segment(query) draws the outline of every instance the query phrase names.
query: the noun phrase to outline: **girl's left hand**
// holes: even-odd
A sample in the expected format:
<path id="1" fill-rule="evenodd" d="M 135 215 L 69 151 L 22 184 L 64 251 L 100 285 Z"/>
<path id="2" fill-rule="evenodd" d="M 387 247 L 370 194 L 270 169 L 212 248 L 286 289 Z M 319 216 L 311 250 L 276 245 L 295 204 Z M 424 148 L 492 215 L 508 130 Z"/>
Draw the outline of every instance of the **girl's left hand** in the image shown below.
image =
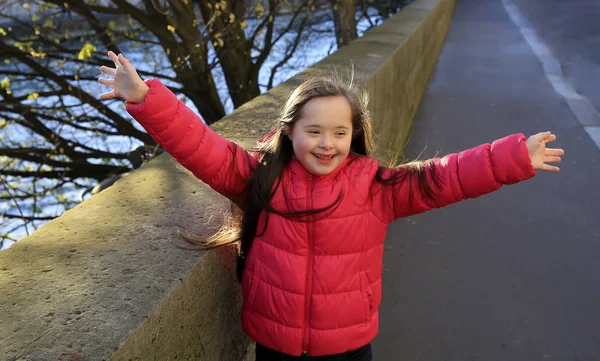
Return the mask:
<path id="1" fill-rule="evenodd" d="M 558 172 L 560 169 L 556 166 L 547 165 L 546 163 L 559 163 L 561 160 L 561 156 L 565 154 L 564 149 L 554 148 L 546 148 L 546 144 L 554 141 L 558 138 L 549 131 L 538 133 L 529 137 L 526 142 L 532 165 L 536 170 L 542 170 L 554 172 Z"/>

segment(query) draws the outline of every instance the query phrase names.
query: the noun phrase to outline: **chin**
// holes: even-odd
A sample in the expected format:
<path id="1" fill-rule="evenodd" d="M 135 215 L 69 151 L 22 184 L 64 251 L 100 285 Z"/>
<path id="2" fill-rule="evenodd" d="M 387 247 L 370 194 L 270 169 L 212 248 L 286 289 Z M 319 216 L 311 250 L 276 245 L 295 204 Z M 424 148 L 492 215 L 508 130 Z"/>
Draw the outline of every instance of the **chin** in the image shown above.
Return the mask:
<path id="1" fill-rule="evenodd" d="M 313 174 L 314 175 L 321 176 L 325 176 L 329 174 L 339 167 L 342 163 L 343 162 L 337 162 L 334 164 L 332 164 L 326 167 L 324 167 L 317 165 L 313 165 L 309 168 L 309 172 Z"/>
<path id="2" fill-rule="evenodd" d="M 310 173 L 316 176 L 325 176 L 329 174 L 334 170 L 332 169 L 333 170 L 325 171 L 310 171 Z"/>

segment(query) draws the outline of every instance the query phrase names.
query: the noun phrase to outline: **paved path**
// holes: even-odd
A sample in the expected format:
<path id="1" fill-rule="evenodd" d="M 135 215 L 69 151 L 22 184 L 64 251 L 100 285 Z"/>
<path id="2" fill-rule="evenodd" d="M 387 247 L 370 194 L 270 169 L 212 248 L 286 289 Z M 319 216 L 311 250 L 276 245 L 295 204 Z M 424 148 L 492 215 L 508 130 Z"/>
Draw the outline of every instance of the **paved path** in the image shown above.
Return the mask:
<path id="1" fill-rule="evenodd" d="M 512 0 L 538 33 L 548 45 L 556 58 L 562 63 L 565 75 L 577 90 L 590 99 L 596 108 L 600 109 L 600 0 Z"/>
<path id="2" fill-rule="evenodd" d="M 540 174 L 532 180 L 502 189 L 490 195 L 398 221 L 390 227 L 384 257 L 384 290 L 380 333 L 373 343 L 375 361 L 469 361 L 600 360 L 600 151 L 578 121 L 562 95 L 557 93 L 545 74 L 542 65 L 507 12 L 501 0 L 459 0 L 445 45 L 419 110 L 407 155 L 427 157 L 459 151 L 516 132 L 528 134 L 545 130 L 555 131 L 560 138 L 556 145 L 567 150 L 559 174 Z M 596 87 L 586 87 L 589 99 L 600 97 Z M 528 0 L 515 0 L 519 8 L 528 4 Z M 586 22 L 597 21 L 597 16 L 581 18 Z M 541 15 L 536 21 L 550 28 Z M 585 84 L 585 74 L 578 80 Z"/>

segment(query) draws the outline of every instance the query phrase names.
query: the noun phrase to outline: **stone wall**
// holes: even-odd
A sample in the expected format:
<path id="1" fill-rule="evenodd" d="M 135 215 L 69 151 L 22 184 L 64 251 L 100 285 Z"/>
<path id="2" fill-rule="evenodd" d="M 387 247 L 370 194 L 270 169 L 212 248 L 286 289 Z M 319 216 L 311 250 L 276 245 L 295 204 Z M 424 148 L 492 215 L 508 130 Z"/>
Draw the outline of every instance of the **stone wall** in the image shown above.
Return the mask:
<path id="1" fill-rule="evenodd" d="M 83 360 L 87 361 L 116 360 L 243 360 L 252 345 L 241 329 L 239 317 L 241 293 L 234 277 L 234 254 L 232 248 L 207 252 L 187 250 L 178 236 L 179 232 L 210 236 L 220 226 L 229 202 L 192 176 L 168 155 L 163 155 L 43 227 L 0 254 L 0 360 Z M 356 78 L 369 91 L 380 156 L 399 155 L 406 140 L 412 120 L 435 63 L 451 19 L 456 0 L 418 0 L 391 19 L 302 73 L 243 106 L 212 127 L 222 135 L 246 145 L 251 145 L 270 129 L 285 98 L 299 81 L 316 72 L 347 68 L 353 61 Z"/>

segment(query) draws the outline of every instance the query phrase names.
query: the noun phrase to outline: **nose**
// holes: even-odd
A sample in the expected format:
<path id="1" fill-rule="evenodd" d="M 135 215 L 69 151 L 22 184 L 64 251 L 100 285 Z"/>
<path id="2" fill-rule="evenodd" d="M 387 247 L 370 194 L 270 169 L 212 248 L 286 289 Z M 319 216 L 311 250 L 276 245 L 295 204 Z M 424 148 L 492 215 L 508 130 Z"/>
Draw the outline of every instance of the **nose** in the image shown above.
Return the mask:
<path id="1" fill-rule="evenodd" d="M 321 142 L 320 147 L 324 149 L 329 149 L 333 148 L 333 143 L 329 135 L 323 135 L 321 138 Z"/>

